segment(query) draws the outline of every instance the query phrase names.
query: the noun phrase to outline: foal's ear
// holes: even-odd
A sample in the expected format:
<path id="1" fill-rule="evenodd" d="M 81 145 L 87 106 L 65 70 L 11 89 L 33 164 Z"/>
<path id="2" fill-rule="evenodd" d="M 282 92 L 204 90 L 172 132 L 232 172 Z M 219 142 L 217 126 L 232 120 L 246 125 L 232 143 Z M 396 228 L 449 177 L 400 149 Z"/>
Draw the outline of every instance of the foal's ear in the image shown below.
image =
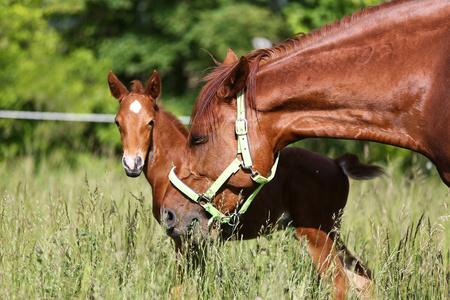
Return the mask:
<path id="1" fill-rule="evenodd" d="M 156 100 L 160 95 L 161 93 L 161 79 L 159 74 L 155 69 L 153 73 L 153 74 L 148 81 L 146 88 L 145 93 L 146 94 L 152 98 Z"/>
<path id="2" fill-rule="evenodd" d="M 118 79 L 113 73 L 112 71 L 109 71 L 108 78 L 108 82 L 110 90 L 112 96 L 119 100 L 123 99 L 128 93 L 129 93 L 127 89 Z"/>
<path id="3" fill-rule="evenodd" d="M 223 65 L 230 65 L 236 62 L 238 59 L 237 55 L 229 48 L 227 50 L 227 54 L 225 59 L 224 60 Z"/>
<path id="4" fill-rule="evenodd" d="M 223 84 L 222 88 L 220 92 L 222 97 L 226 99 L 230 99 L 236 95 L 245 87 L 246 83 L 249 73 L 249 63 L 246 57 L 243 56 L 239 61 L 233 68 L 230 74 Z"/>

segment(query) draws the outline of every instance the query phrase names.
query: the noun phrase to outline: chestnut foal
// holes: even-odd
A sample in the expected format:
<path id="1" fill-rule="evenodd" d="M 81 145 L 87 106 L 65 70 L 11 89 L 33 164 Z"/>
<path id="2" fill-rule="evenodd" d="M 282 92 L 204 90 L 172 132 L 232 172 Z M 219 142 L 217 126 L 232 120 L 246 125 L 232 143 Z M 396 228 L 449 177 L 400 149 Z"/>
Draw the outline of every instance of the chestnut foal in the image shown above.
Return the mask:
<path id="1" fill-rule="evenodd" d="M 335 264 L 337 270 L 334 274 L 336 289 L 341 290 L 347 287 L 347 277 L 343 265 L 353 271 L 346 271 L 359 281 L 359 287 L 370 282 L 370 271 L 348 251 L 344 244 L 339 241 L 334 229 L 339 227 L 338 217 L 346 205 L 349 189 L 348 176 L 355 179 L 370 179 L 383 173 L 380 167 L 360 163 L 354 154 L 345 154 L 334 160 L 305 149 L 291 147 L 282 150 L 276 177 L 262 189 L 239 223 L 239 229 L 232 233 L 244 239 L 250 239 L 264 233 L 263 227 L 280 225 L 280 221 L 293 220 L 288 224 L 296 228 L 296 238 L 300 239 L 304 237 L 307 241 L 307 250 L 320 276 L 324 276 L 328 268 Z M 119 101 L 120 107 L 115 120 L 120 133 L 123 151 L 122 163 L 127 175 L 136 178 L 143 171 L 152 188 L 153 196 L 153 215 L 161 224 L 161 207 L 164 194 L 169 182 L 168 175 L 173 165 L 179 164 L 182 151 L 187 141 L 188 132 L 185 126 L 173 115 L 160 109 L 156 101 L 160 95 L 161 83 L 159 75 L 155 70 L 144 89 L 140 81 L 133 81 L 133 88 L 131 92 L 120 82 L 111 70 L 107 76 L 111 93 Z M 177 252 L 182 250 L 181 243 L 182 233 L 167 232 L 174 239 Z M 230 237 L 229 225 L 223 225 L 222 238 Z"/>

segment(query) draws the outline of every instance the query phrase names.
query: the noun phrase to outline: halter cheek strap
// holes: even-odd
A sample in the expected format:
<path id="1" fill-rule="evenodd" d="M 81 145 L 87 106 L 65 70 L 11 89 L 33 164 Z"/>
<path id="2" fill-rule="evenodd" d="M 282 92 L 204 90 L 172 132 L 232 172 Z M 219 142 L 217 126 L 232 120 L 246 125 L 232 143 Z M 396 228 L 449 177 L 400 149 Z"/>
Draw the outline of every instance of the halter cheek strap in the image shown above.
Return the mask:
<path id="1" fill-rule="evenodd" d="M 244 94 L 242 90 L 237 97 L 237 117 L 235 127 L 238 143 L 237 154 L 242 155 L 242 162 L 236 157 L 208 189 L 205 193 L 200 194 L 184 183 L 175 173 L 175 167 L 173 167 L 169 174 L 169 179 L 174 186 L 182 193 L 192 201 L 203 207 L 206 211 L 212 215 L 208 222 L 208 227 L 214 221 L 218 221 L 221 223 L 227 223 L 232 226 L 237 226 L 240 216 L 244 214 L 258 193 L 264 185 L 272 180 L 275 175 L 279 159 L 280 152 L 278 152 L 271 170 L 267 178 L 259 174 L 259 171 L 253 171 L 252 166 L 253 165 L 250 150 L 247 133 L 247 121 L 246 119 Z M 212 202 L 218 191 L 232 175 L 238 172 L 241 167 L 252 171 L 251 179 L 260 185 L 244 202 L 238 212 L 234 212 L 230 215 L 226 215 L 213 206 Z"/>
<path id="2" fill-rule="evenodd" d="M 236 158 L 232 162 L 209 188 L 205 193 L 201 194 L 197 192 L 184 183 L 175 173 L 176 166 L 172 168 L 169 174 L 169 179 L 174 186 L 182 193 L 192 201 L 203 207 L 212 216 L 208 222 L 208 227 L 213 222 L 218 220 L 222 223 L 229 223 L 229 225 L 234 226 L 238 223 L 240 216 L 245 213 L 252 202 L 263 186 L 272 180 L 275 175 L 280 153 L 278 151 L 274 164 L 268 177 L 262 177 L 259 173 L 255 176 L 251 176 L 252 180 L 260 184 L 260 185 L 244 202 L 238 212 L 234 212 L 230 215 L 226 215 L 213 206 L 212 202 L 216 195 L 218 190 L 223 186 L 225 182 L 243 166 L 243 163 Z"/>
<path id="3" fill-rule="evenodd" d="M 241 91 L 238 96 L 237 101 L 237 118 L 235 124 L 235 132 L 237 136 L 238 146 L 237 153 L 241 155 L 243 160 L 241 165 L 245 168 L 251 168 L 253 164 L 251 155 L 250 150 L 248 138 L 248 127 L 246 118 L 245 101 L 245 96 L 243 91 Z"/>

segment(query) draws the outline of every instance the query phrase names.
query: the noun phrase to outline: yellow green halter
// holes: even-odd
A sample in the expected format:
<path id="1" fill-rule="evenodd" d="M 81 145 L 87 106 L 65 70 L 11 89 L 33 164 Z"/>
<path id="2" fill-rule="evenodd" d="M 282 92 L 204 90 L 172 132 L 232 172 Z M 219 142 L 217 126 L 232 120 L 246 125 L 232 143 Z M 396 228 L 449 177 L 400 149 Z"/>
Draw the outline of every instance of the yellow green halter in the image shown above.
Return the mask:
<path id="1" fill-rule="evenodd" d="M 215 221 L 222 223 L 227 223 L 231 226 L 237 226 L 241 215 L 244 214 L 258 193 L 265 184 L 272 180 L 275 175 L 279 159 L 280 152 L 278 152 L 268 178 L 261 176 L 259 172 L 252 169 L 253 164 L 249 146 L 245 104 L 245 96 L 242 90 L 237 97 L 237 118 L 235 124 L 235 130 L 238 142 L 238 147 L 236 157 L 208 189 L 207 191 L 201 194 L 197 192 L 184 183 L 175 173 L 175 167 L 173 167 L 169 174 L 169 179 L 174 186 L 182 193 L 192 201 L 203 207 L 206 211 L 212 215 L 208 222 L 208 226 Z M 215 197 L 217 192 L 232 175 L 238 172 L 242 168 L 252 171 L 251 179 L 260 185 L 246 200 L 237 212 L 235 211 L 230 215 L 226 215 L 213 206 L 212 202 Z M 242 162 L 237 158 L 238 154 L 242 156 Z M 205 203 L 201 203 L 202 199 Z"/>

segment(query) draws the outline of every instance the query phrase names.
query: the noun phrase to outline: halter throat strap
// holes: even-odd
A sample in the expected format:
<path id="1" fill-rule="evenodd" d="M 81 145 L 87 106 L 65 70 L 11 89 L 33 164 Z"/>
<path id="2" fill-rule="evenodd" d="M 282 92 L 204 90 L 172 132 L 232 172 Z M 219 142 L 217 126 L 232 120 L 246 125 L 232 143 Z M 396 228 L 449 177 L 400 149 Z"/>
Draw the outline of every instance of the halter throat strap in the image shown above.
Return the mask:
<path id="1" fill-rule="evenodd" d="M 236 157 L 208 189 L 205 193 L 201 194 L 197 192 L 184 183 L 175 173 L 176 166 L 172 168 L 169 174 L 169 179 L 174 186 L 189 199 L 201 206 L 212 216 L 208 222 L 208 226 L 215 221 L 222 223 L 227 223 L 231 226 L 237 226 L 241 215 L 244 214 L 258 193 L 264 185 L 272 180 L 275 175 L 279 159 L 280 152 L 278 152 L 271 170 L 267 178 L 259 174 L 259 172 L 252 169 L 253 164 L 248 139 L 248 131 L 245 104 L 245 96 L 242 90 L 237 97 L 237 118 L 235 124 L 235 130 L 238 142 L 238 148 Z M 260 185 L 243 203 L 239 210 L 235 210 L 231 215 L 226 215 L 213 206 L 212 203 L 218 191 L 232 175 L 238 172 L 241 167 L 252 171 L 251 179 Z M 238 154 L 242 156 L 242 162 L 237 158 Z"/>

